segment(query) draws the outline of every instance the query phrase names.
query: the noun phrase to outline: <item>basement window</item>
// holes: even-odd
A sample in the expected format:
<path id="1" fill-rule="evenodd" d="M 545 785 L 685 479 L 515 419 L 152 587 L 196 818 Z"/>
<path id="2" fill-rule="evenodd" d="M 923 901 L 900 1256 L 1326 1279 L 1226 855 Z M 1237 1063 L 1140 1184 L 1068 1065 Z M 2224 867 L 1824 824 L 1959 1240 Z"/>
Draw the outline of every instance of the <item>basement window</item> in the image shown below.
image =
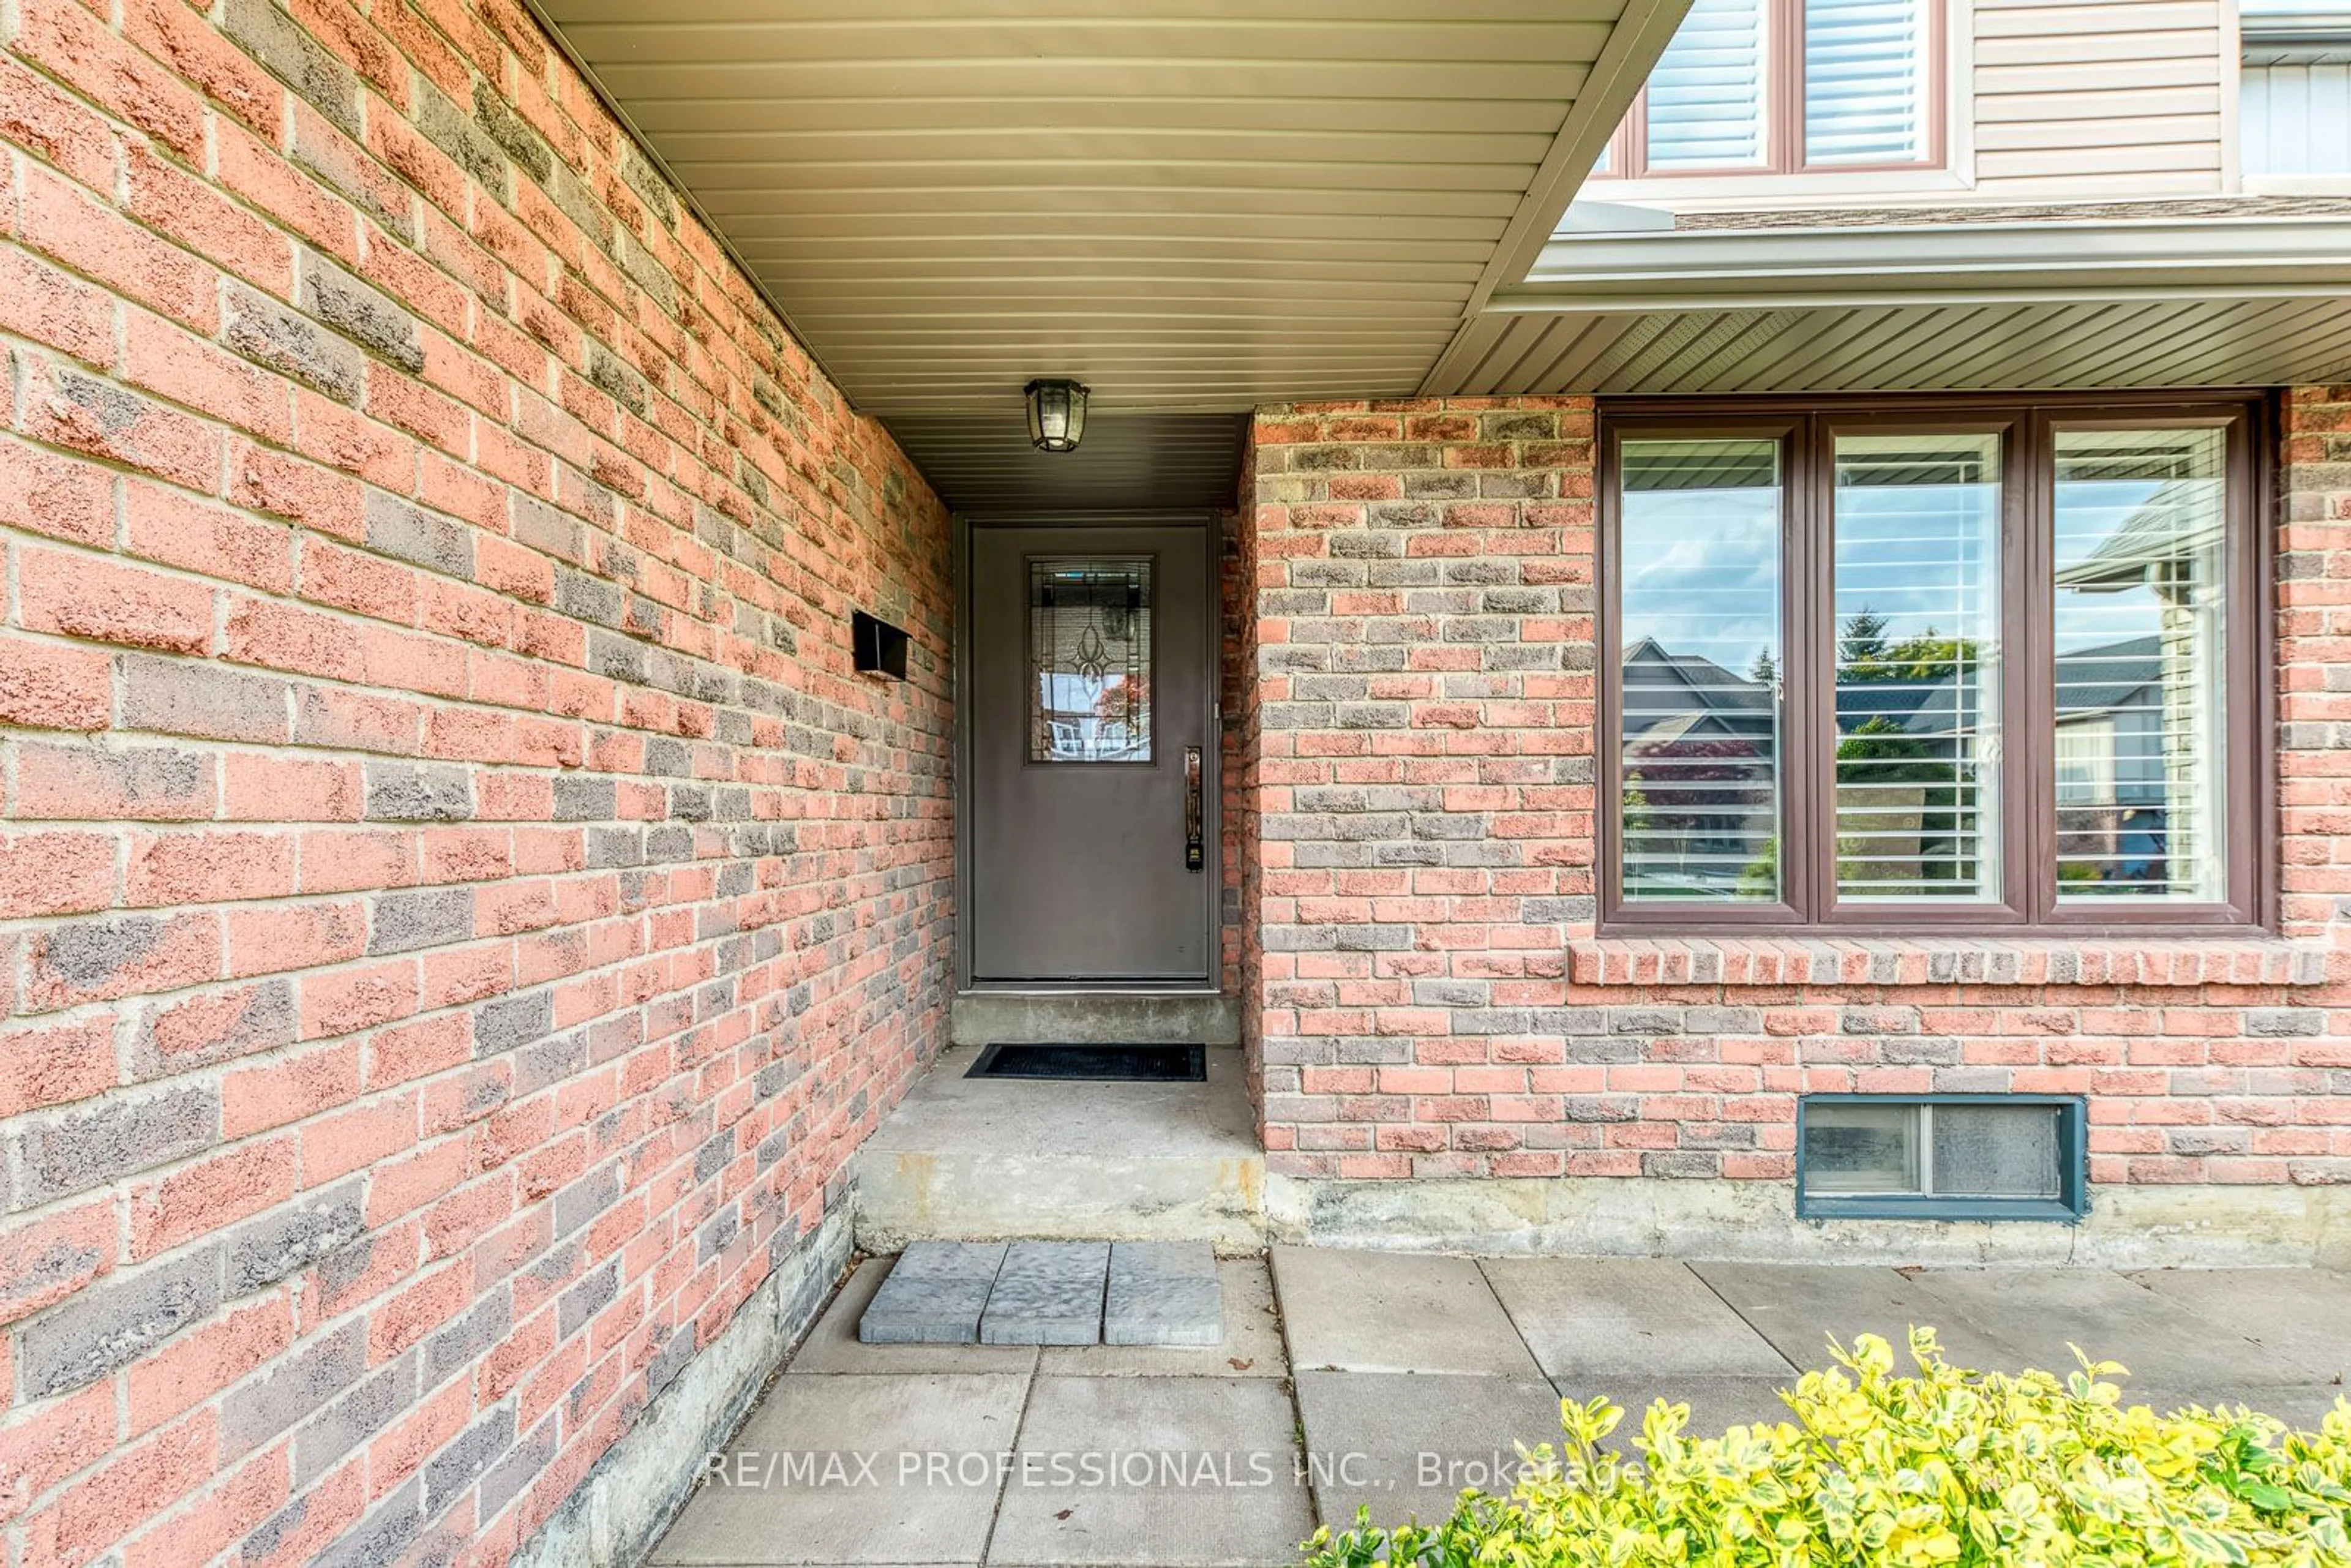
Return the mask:
<path id="1" fill-rule="evenodd" d="M 2003 1095 L 1812 1095 L 1799 1103 L 1798 1214 L 1808 1218 L 1853 1218 L 2079 1219 L 2085 1207 L 2085 1105 L 2079 1098 Z"/>

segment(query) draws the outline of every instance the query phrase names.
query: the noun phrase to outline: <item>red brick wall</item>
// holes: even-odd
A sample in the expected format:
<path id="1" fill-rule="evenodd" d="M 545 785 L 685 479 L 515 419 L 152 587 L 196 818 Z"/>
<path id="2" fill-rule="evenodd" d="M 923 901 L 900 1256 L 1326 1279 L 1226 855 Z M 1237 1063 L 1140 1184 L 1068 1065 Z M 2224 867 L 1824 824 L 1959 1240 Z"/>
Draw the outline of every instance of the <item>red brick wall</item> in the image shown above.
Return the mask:
<path id="1" fill-rule="evenodd" d="M 1634 942 L 1594 937 L 1595 560 L 1592 405 L 1576 398 L 1302 404 L 1260 410 L 1254 428 L 1256 856 L 1262 962 L 1244 1015 L 1264 1061 L 1264 1132 L 1271 1171 L 1303 1177 L 1598 1176 L 1790 1180 L 1801 1092 L 2040 1091 L 2089 1095 L 2095 1183 L 2335 1184 L 2351 1176 L 2351 388 L 2300 390 L 2288 399 L 2277 577 L 2283 940 L 2269 942 Z"/>
<path id="2" fill-rule="evenodd" d="M 947 528 L 942 508 L 877 426 L 855 417 L 512 0 L 8 0 L 0 21 L 0 524 L 7 593 L 0 644 L 0 1561 L 291 1564 L 324 1553 L 387 1561 L 420 1540 L 500 1562 L 841 1197 L 841 1165 L 941 1040 L 950 924 Z M 877 607 L 915 633 L 913 678 L 883 685 L 849 670 L 850 608 Z"/>
<path id="3" fill-rule="evenodd" d="M 1241 509 L 1222 520 L 1220 583 L 1220 778 L 1221 789 L 1220 899 L 1222 944 L 1220 982 L 1225 996 L 1244 998 L 1253 995 L 1261 980 L 1260 864 L 1258 816 L 1260 754 L 1257 675 L 1260 656 L 1256 585 L 1259 573 L 1259 535 L 1249 512 Z M 1255 1031 L 1245 1031 L 1246 1078 L 1254 1094 L 1262 1085 Z M 1252 505 L 1255 485 L 1252 454 L 1245 452 L 1238 492 L 1245 507 Z"/>

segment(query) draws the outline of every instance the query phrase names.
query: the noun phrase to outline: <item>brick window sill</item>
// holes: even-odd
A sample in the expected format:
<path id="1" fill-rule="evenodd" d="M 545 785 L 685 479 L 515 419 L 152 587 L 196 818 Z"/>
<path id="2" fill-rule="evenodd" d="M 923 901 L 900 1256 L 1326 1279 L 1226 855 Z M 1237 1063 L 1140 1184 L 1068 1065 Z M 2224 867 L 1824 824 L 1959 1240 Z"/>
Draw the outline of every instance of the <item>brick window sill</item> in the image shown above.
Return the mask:
<path id="1" fill-rule="evenodd" d="M 1572 938 L 1567 945 L 1572 981 L 1579 985 L 1719 985 L 1728 987 L 1970 985 L 2191 987 L 2209 985 L 2314 987 L 2325 985 L 2331 949 L 2318 944 L 2263 936 L 2174 937 L 2090 937 L 1918 936 L 1863 939 L 1790 936 L 1651 937 L 1612 936 Z"/>

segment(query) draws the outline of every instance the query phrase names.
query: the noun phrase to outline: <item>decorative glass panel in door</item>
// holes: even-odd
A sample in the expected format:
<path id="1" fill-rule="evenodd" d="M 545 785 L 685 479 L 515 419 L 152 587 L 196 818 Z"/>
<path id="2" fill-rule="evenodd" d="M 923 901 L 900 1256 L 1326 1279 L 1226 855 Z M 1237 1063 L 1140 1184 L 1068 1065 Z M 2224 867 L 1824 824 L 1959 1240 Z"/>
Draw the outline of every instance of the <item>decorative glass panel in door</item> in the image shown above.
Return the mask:
<path id="1" fill-rule="evenodd" d="M 1148 559 L 1082 560 L 1031 558 L 1028 564 L 1031 762 L 1152 762 L 1152 563 Z"/>

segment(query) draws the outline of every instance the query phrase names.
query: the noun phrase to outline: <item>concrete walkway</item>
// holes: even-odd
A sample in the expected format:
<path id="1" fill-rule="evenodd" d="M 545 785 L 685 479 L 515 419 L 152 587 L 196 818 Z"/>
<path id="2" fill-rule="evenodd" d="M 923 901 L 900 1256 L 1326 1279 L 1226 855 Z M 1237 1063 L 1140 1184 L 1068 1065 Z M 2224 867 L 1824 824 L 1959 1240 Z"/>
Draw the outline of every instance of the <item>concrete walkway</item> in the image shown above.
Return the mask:
<path id="1" fill-rule="evenodd" d="M 2311 1424 L 2333 1403 L 2351 1365 L 2351 1276 L 2304 1271 L 1913 1270 L 1613 1260 L 1496 1260 L 1280 1249 L 1270 1257 L 1222 1261 L 1228 1342 L 1213 1350 L 862 1345 L 854 1324 L 890 1265 L 879 1259 L 858 1269 L 663 1542 L 653 1563 L 713 1565 L 1284 1564 L 1320 1520 L 1347 1522 L 1363 1502 L 1383 1521 L 1445 1514 L 1461 1486 L 1507 1487 L 1513 1444 L 1556 1437 L 1558 1399 L 1606 1393 L 1635 1412 L 1660 1394 L 1688 1402 L 1701 1429 L 1779 1415 L 1775 1391 L 1825 1360 L 1825 1340 L 1933 1323 L 1952 1360 L 1986 1368 L 2072 1367 L 2067 1342 L 2130 1367 L 2126 1394 L 2159 1406 L 2227 1399 Z"/>

